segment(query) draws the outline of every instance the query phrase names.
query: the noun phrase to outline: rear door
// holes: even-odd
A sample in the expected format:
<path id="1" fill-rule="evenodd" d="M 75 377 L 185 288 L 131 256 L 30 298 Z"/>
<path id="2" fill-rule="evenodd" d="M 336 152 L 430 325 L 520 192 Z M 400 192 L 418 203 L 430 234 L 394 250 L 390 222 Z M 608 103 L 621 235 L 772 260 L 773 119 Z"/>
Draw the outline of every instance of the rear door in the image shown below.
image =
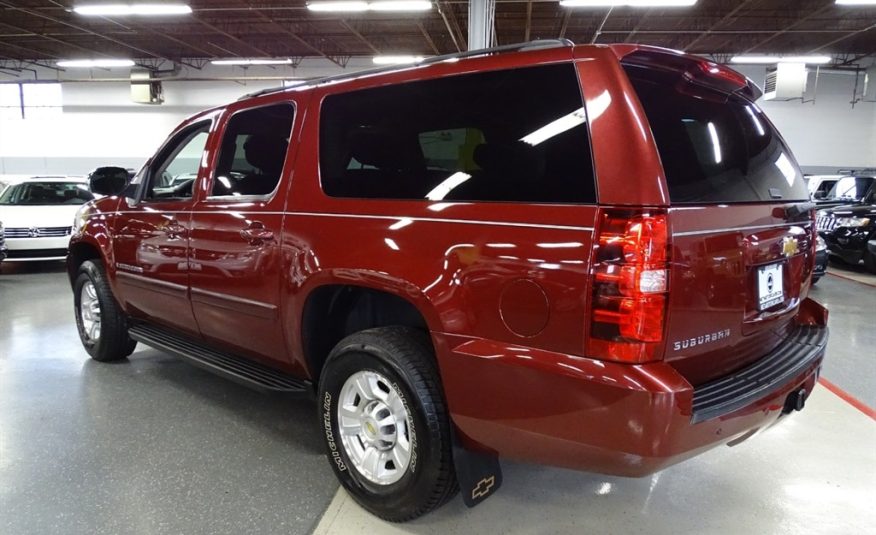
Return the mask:
<path id="1" fill-rule="evenodd" d="M 659 61 L 640 62 L 635 57 L 622 62 L 648 118 L 666 175 L 671 207 L 669 211 L 672 247 L 665 359 L 696 385 L 726 374 L 764 356 L 786 338 L 793 325 L 792 319 L 809 290 L 813 262 L 813 216 L 804 179 L 789 148 L 758 106 L 740 94 L 709 86 L 677 66 L 661 66 Z"/>
<path id="2" fill-rule="evenodd" d="M 195 204 L 192 216 L 189 260 L 192 308 L 204 339 L 233 347 L 238 352 L 271 361 L 287 360 L 279 314 L 282 255 L 280 240 L 288 180 L 281 178 L 291 174 L 293 152 L 290 148 L 295 109 L 292 101 L 275 102 L 239 105 L 230 108 L 221 137 L 214 172 L 207 182 L 205 196 Z"/>

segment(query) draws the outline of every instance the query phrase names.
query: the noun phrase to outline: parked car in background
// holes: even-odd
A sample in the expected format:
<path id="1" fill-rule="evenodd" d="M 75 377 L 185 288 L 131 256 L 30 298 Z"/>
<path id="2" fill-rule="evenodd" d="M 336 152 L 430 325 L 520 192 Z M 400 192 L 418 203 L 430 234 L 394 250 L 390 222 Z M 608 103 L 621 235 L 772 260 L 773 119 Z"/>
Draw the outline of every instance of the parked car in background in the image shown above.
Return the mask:
<path id="1" fill-rule="evenodd" d="M 0 263 L 6 258 L 7 254 L 7 247 L 5 243 L 5 228 L 1 220 L 0 223 Z"/>
<path id="2" fill-rule="evenodd" d="M 839 178 L 824 198 L 818 198 L 814 199 L 818 207 L 828 207 L 849 204 L 858 204 L 868 202 L 874 192 L 876 192 L 876 177 L 868 175 L 852 175 Z"/>
<path id="3" fill-rule="evenodd" d="M 826 197 L 839 179 L 843 177 L 843 175 L 808 175 L 806 179 L 807 188 L 812 199 L 822 199 Z"/>
<path id="4" fill-rule="evenodd" d="M 0 195 L 0 218 L 6 226 L 7 261 L 27 261 L 60 260 L 66 257 L 74 215 L 81 205 L 94 198 L 84 179 L 59 176 L 46 176 L 14 180 Z"/>
<path id="5" fill-rule="evenodd" d="M 867 204 L 842 205 L 826 209 L 819 210 L 817 216 L 817 226 L 819 234 L 826 243 L 829 254 L 851 264 L 857 264 L 863 261 L 869 270 L 876 273 L 876 257 L 868 247 L 868 241 L 876 239 L 876 192 L 872 192 L 867 199 Z"/>
<path id="6" fill-rule="evenodd" d="M 817 283 L 820 278 L 826 274 L 829 258 L 826 241 L 819 235 L 816 240 L 816 248 L 815 263 L 812 276 L 812 282 L 813 284 Z"/>

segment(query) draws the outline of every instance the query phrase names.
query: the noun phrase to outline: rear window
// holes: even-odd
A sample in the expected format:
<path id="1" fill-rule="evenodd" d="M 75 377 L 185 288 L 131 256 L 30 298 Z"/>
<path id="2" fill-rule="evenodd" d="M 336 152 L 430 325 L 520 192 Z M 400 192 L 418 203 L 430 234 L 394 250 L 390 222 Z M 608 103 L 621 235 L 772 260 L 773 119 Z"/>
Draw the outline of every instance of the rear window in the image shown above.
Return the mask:
<path id="1" fill-rule="evenodd" d="M 630 65 L 624 65 L 647 115 L 661 158 L 668 183 L 670 198 L 673 203 L 725 203 L 793 200 L 807 200 L 809 196 L 803 176 L 791 152 L 771 123 L 755 104 L 737 95 L 731 95 L 688 83 L 677 72 Z"/>
<path id="2" fill-rule="evenodd" d="M 94 199 L 86 184 L 78 183 L 52 182 L 27 182 L 8 187 L 0 195 L 0 205 L 80 205 Z"/>
<path id="3" fill-rule="evenodd" d="M 320 161 L 321 185 L 328 195 L 338 197 L 403 199 L 573 203 L 595 203 L 595 190 L 588 130 L 576 72 L 570 63 L 463 75 L 387 86 L 328 96 L 323 103 L 321 114 Z"/>

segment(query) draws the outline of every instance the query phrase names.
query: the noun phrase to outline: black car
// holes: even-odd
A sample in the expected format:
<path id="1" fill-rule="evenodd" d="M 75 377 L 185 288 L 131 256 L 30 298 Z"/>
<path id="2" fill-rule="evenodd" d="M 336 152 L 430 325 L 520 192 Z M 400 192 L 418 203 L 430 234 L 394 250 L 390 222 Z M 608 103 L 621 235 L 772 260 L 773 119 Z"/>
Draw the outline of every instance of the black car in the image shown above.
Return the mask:
<path id="1" fill-rule="evenodd" d="M 812 282 L 813 284 L 817 283 L 820 278 L 826 274 L 829 254 L 828 255 L 827 245 L 824 239 L 820 236 L 817 237 L 815 264 L 812 276 Z"/>
<path id="2" fill-rule="evenodd" d="M 863 260 L 869 270 L 876 272 L 876 253 L 872 249 L 868 250 L 868 241 L 876 239 L 876 192 L 871 192 L 867 199 L 867 204 L 860 204 L 842 205 L 831 208 L 819 210 L 817 216 L 817 227 L 819 235 L 823 238 L 827 245 L 828 252 L 848 263 L 857 264 Z"/>
<path id="3" fill-rule="evenodd" d="M 848 204 L 864 204 L 874 202 L 873 195 L 876 194 L 876 177 L 868 175 L 852 175 L 845 176 L 836 181 L 833 186 L 827 194 L 823 196 L 819 194 L 814 196 L 814 201 L 819 208 L 824 208 Z"/>

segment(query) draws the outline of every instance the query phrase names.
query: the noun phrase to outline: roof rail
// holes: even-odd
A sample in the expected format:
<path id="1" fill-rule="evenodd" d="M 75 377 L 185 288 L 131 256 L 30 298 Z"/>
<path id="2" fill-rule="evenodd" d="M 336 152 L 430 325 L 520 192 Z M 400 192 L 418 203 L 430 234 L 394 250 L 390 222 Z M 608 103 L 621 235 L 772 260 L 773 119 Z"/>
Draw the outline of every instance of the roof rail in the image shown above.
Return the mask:
<path id="1" fill-rule="evenodd" d="M 473 50 L 424 58 L 423 60 L 413 63 L 386 66 L 349 72 L 341 74 L 310 79 L 301 84 L 292 87 L 298 87 L 316 86 L 324 83 L 340 81 L 361 76 L 392 72 L 412 67 L 428 65 L 445 61 L 451 59 L 460 59 L 492 54 L 575 46 L 571 40 L 563 38 L 557 39 L 546 39 Z M 265 89 L 247 94 L 239 98 L 239 100 L 285 91 L 291 87 L 276 87 Z"/>

